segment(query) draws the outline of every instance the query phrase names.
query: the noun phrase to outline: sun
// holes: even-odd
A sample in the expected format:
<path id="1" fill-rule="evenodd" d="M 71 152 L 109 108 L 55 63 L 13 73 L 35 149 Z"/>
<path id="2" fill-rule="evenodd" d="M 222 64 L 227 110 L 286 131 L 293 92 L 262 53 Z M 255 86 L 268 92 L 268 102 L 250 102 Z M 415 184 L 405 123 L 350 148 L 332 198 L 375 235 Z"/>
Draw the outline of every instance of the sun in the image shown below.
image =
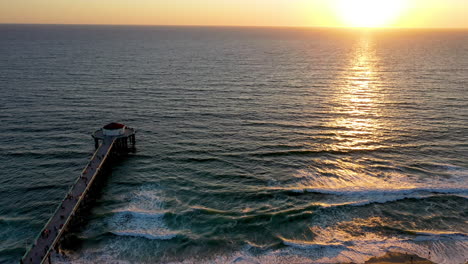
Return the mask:
<path id="1" fill-rule="evenodd" d="M 405 1 L 403 0 L 337 0 L 337 10 L 340 17 L 345 26 L 354 27 L 383 27 L 388 26 L 401 14 Z"/>

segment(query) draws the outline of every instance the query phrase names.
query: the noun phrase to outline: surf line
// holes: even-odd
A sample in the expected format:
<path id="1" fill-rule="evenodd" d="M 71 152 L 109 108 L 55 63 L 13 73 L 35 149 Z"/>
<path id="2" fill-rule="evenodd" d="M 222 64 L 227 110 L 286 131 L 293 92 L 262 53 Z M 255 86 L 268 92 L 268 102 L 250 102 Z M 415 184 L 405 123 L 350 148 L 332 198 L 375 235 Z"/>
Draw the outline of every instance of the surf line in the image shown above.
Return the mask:
<path id="1" fill-rule="evenodd" d="M 136 137 L 135 139 L 136 130 L 123 124 L 117 123 L 111 123 L 92 133 L 95 144 L 95 153 L 80 175 L 75 181 L 71 188 L 56 210 L 20 261 L 23 264 L 32 264 L 51 263 L 51 254 L 60 252 L 59 246 L 64 240 L 64 235 L 74 227 L 76 227 L 83 222 L 84 213 L 89 212 L 91 199 L 100 191 L 99 185 L 104 181 L 105 177 L 111 169 L 113 162 L 131 152 L 135 152 Z"/>

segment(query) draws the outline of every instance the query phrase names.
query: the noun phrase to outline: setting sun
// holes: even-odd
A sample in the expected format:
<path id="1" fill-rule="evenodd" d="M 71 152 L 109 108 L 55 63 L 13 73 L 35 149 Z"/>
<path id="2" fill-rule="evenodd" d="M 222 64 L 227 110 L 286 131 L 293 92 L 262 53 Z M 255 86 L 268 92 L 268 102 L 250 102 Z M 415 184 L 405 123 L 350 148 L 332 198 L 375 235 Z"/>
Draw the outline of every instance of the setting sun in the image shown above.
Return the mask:
<path id="1" fill-rule="evenodd" d="M 339 15 L 345 25 L 353 27 L 383 27 L 387 26 L 400 15 L 404 6 L 404 1 L 400 0 L 383 0 L 379 1 L 371 0 L 356 0 L 352 1 L 348 0 L 341 0 L 337 2 L 337 7 Z"/>

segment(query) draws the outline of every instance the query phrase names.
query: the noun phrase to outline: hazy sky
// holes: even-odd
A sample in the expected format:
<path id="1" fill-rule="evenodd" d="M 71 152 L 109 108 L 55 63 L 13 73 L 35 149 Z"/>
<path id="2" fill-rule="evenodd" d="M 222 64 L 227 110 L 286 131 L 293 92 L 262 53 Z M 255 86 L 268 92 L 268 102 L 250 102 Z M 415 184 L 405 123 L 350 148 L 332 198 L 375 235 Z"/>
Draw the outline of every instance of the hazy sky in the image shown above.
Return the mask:
<path id="1" fill-rule="evenodd" d="M 382 10 L 376 11 L 374 6 L 368 10 L 357 10 L 343 11 L 343 1 L 352 2 L 367 2 L 371 0 L 0 0 L 0 23 L 37 23 L 70 24 L 131 24 L 154 25 L 218 25 L 261 26 L 318 26 L 331 27 L 352 26 L 349 17 L 365 17 L 373 13 L 373 17 L 379 17 Z M 404 3 L 392 14 L 388 14 L 392 19 L 386 22 L 383 26 L 396 27 L 417 27 L 468 28 L 468 0 L 400 0 Z M 373 3 L 382 3 L 396 0 L 373 0 Z M 349 18 L 345 21 L 344 16 Z"/>

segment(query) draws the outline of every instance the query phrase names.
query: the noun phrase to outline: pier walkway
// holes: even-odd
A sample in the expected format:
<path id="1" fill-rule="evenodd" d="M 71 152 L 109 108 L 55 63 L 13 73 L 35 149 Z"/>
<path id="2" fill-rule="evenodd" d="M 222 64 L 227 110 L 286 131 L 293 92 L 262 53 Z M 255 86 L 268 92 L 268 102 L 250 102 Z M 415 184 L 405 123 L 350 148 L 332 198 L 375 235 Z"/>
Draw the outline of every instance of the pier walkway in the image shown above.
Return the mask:
<path id="1" fill-rule="evenodd" d="M 123 142 L 124 137 L 114 136 L 102 136 L 102 131 L 100 139 L 102 143 L 98 146 L 92 158 L 85 168 L 80 176 L 75 182 L 67 195 L 36 239 L 34 243 L 26 254 L 22 258 L 21 263 L 28 263 L 37 264 L 50 262 L 50 253 L 57 246 L 63 234 L 66 232 L 68 225 L 77 212 L 83 200 L 87 198 L 88 192 L 96 179 L 100 174 L 100 170 L 102 169 L 112 153 L 114 148 L 118 148 L 121 146 L 127 146 Z M 134 133 L 134 129 L 128 130 Z M 131 138 L 132 144 L 135 140 Z"/>

